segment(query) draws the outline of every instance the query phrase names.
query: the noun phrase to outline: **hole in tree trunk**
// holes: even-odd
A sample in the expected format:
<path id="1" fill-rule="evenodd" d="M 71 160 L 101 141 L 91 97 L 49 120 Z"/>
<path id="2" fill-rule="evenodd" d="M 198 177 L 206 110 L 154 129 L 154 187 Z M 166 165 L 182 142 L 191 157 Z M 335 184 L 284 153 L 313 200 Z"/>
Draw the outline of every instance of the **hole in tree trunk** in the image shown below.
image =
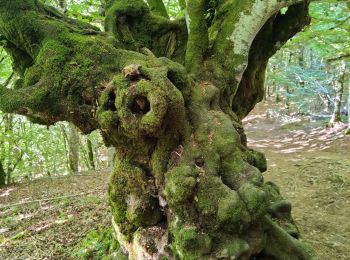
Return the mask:
<path id="1" fill-rule="evenodd" d="M 107 110 L 114 111 L 116 111 L 117 110 L 115 104 L 116 95 L 115 95 L 114 91 L 110 91 L 108 94 L 108 97 Z"/>
<path id="2" fill-rule="evenodd" d="M 146 97 L 144 96 L 137 96 L 133 101 L 131 106 L 131 110 L 133 114 L 139 115 L 143 115 L 150 111 L 150 103 Z"/>
<path id="3" fill-rule="evenodd" d="M 202 158 L 197 158 L 195 162 L 196 166 L 201 167 L 203 167 L 205 162 L 204 161 Z"/>
<path id="4" fill-rule="evenodd" d="M 300 238 L 298 233 L 296 232 L 289 232 L 289 235 L 296 239 L 299 239 Z"/>

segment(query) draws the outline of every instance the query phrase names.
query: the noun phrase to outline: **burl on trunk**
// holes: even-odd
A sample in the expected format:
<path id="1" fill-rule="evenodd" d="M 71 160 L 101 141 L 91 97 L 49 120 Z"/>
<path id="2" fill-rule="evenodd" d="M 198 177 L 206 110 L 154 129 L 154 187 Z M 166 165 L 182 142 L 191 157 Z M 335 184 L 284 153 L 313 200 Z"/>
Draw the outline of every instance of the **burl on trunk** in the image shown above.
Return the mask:
<path id="1" fill-rule="evenodd" d="M 161 0 L 149 0 L 148 4 L 141 0 L 110 0 L 105 3 L 105 33 L 91 25 L 71 19 L 36 0 L 0 0 L 0 33 L 4 47 L 13 59 L 13 68 L 18 76 L 13 88 L 0 87 L 0 110 L 25 115 L 35 122 L 49 125 L 61 120 L 72 122 L 85 133 L 100 129 L 106 143 L 115 147 L 117 152 L 115 166 L 109 185 L 109 193 L 113 214 L 113 224 L 121 252 L 130 259 L 312 259 L 312 253 L 299 239 L 299 234 L 291 216 L 291 205 L 281 197 L 278 187 L 270 182 L 264 183 L 262 172 L 266 170 L 266 161 L 263 155 L 248 148 L 241 120 L 263 97 L 264 74 L 268 60 L 285 42 L 309 23 L 307 0 L 224 0 L 220 1 L 190 0 L 182 4 L 187 19 L 174 20 L 169 18 Z"/>

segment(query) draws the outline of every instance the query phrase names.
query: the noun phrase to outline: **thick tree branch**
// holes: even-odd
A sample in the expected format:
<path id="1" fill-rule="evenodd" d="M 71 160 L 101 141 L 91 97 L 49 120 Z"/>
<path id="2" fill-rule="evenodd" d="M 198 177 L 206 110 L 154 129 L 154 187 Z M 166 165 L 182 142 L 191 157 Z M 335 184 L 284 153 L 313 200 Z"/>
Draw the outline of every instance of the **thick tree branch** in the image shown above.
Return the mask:
<path id="1" fill-rule="evenodd" d="M 205 52 L 207 51 L 208 45 L 208 30 L 205 18 L 206 14 L 207 0 L 194 0 L 188 1 L 187 8 L 186 21 L 187 19 L 188 34 L 189 34 L 188 38 L 186 56 L 186 67 L 189 72 L 193 73 L 198 74 L 201 68 L 201 65 L 203 61 Z"/>
<path id="2" fill-rule="evenodd" d="M 149 56 L 138 53 L 115 48 L 124 45 L 110 40 L 106 35 L 97 31 L 86 31 L 92 28 L 88 25 L 72 22 L 56 11 L 41 4 L 37 0 L 15 1 L 8 0 L 0 2 L 0 33 L 5 39 L 7 43 L 5 47 L 11 55 L 15 65 L 20 64 L 19 74 L 21 78 L 16 81 L 16 90 L 6 89 L 1 89 L 0 104 L 0 110 L 26 115 L 39 123 L 50 124 L 63 120 L 69 121 L 76 124 L 85 134 L 97 128 L 96 111 L 99 105 L 99 97 L 114 76 L 122 73 L 124 67 L 132 62 L 138 62 L 138 66 L 148 67 L 147 61 L 152 59 L 151 66 L 164 67 L 162 75 L 166 78 L 168 72 L 173 82 L 182 81 L 180 65 L 164 59 L 158 61 L 154 56 Z M 158 33 L 164 30 L 169 36 L 174 35 L 172 29 L 178 25 L 169 23 L 165 26 L 167 19 L 150 15 L 151 23 L 159 19 Z M 159 38 L 160 46 L 158 52 L 162 51 L 161 47 L 168 46 Z M 172 50 L 170 55 L 176 55 L 177 48 L 169 46 Z M 160 77 L 152 74 L 147 78 Z M 110 8 L 117 8 L 113 4 Z M 184 55 L 178 52 L 179 57 Z"/>
<path id="3" fill-rule="evenodd" d="M 20 1 L 5 0 L 0 2 L 0 33 L 6 42 L 4 48 L 12 57 L 14 69 L 20 77 L 15 84 L 15 90 L 4 88 L 0 89 L 0 109 L 4 111 L 26 115 L 36 121 L 45 124 L 51 124 L 60 120 L 67 120 L 73 122 L 86 132 L 96 129 L 97 124 L 94 118 L 94 113 L 99 92 L 98 85 L 101 81 L 110 79 L 118 66 L 118 50 L 105 39 L 104 35 L 95 30 L 92 26 L 73 21 L 63 16 L 55 10 L 43 5 L 39 2 L 34 0 Z M 80 91 L 80 95 L 75 94 Z"/>
<path id="4" fill-rule="evenodd" d="M 248 64 L 249 53 L 252 43 L 265 23 L 281 9 L 300 2 L 305 2 L 305 0 L 287 0 L 281 1 L 271 0 L 263 1 L 259 0 L 241 1 L 232 1 L 219 2 L 215 9 L 215 16 L 209 28 L 210 50 L 207 67 L 210 72 L 210 77 L 219 83 L 220 82 L 223 87 L 222 91 L 223 95 L 227 97 L 227 104 L 232 103 L 232 99 L 237 90 L 238 85 L 242 79 L 243 74 Z"/>
<path id="5" fill-rule="evenodd" d="M 263 97 L 264 91 L 265 71 L 269 58 L 275 54 L 288 40 L 310 23 L 310 18 L 308 15 L 308 2 L 306 2 L 290 6 L 285 14 L 277 13 L 268 20 L 255 38 L 249 51 L 248 61 L 248 65 L 243 75 L 233 100 L 233 109 L 237 115 L 241 118 L 245 116 L 254 108 L 255 104 L 261 101 Z"/>

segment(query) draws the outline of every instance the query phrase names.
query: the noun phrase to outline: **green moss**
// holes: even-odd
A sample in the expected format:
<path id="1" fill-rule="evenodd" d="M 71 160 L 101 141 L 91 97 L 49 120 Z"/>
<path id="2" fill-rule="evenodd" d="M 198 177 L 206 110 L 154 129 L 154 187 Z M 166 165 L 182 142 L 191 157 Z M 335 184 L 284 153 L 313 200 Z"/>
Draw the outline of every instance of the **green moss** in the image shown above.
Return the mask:
<path id="1" fill-rule="evenodd" d="M 223 184 L 219 177 L 215 176 L 207 176 L 200 178 L 198 185 L 197 200 L 195 205 L 202 214 L 210 217 L 215 217 L 218 209 L 218 203 L 221 199 L 226 197 L 230 192 L 229 188 Z M 212 219 L 213 221 L 216 219 Z"/>
<path id="2" fill-rule="evenodd" d="M 184 226 L 178 229 L 174 234 L 176 243 L 173 246 L 180 257 L 180 259 L 189 259 L 191 260 L 200 259 L 206 254 L 210 253 L 212 246 L 212 242 L 209 236 L 198 229 L 194 226 Z"/>
<path id="3" fill-rule="evenodd" d="M 250 253 L 250 248 L 249 244 L 245 241 L 241 239 L 237 238 L 232 238 L 231 241 L 224 244 L 224 248 L 219 250 L 216 254 L 216 257 L 222 259 L 249 259 Z"/>
<path id="4" fill-rule="evenodd" d="M 250 224 L 251 218 L 249 213 L 244 203 L 236 192 L 231 192 L 229 195 L 219 201 L 217 216 L 219 223 L 228 231 L 235 232 L 243 230 L 243 228 Z"/>
<path id="5" fill-rule="evenodd" d="M 177 167 L 168 172 L 167 175 L 166 184 L 164 192 L 166 196 L 168 203 L 172 206 L 177 206 L 189 199 L 190 199 L 193 193 L 193 190 L 196 184 L 196 174 L 192 167 L 188 166 L 184 166 L 180 167 Z"/>
<path id="6" fill-rule="evenodd" d="M 115 112 L 111 111 L 106 111 L 104 112 L 98 111 L 97 115 L 97 119 L 100 125 L 101 129 L 108 129 L 113 128 L 118 126 L 118 118 Z"/>
<path id="7" fill-rule="evenodd" d="M 180 142 L 180 138 L 182 137 L 172 132 L 170 132 L 163 136 L 158 140 L 157 145 L 152 155 L 151 162 L 150 162 L 152 169 L 153 176 L 155 177 L 156 185 L 159 186 L 164 185 L 164 178 L 165 178 L 164 174 L 167 170 L 168 166 L 171 169 L 174 165 L 169 164 L 169 160 L 171 156 L 171 154 L 175 148 Z"/>
<path id="8" fill-rule="evenodd" d="M 249 150 L 243 154 L 244 157 L 247 162 L 252 165 L 259 169 L 261 172 L 265 172 L 267 169 L 267 163 L 265 155 L 262 153 L 251 149 Z"/>
<path id="9" fill-rule="evenodd" d="M 159 208 L 158 201 L 147 192 L 148 181 L 143 170 L 130 164 L 126 161 L 117 160 L 116 166 L 110 181 L 109 190 L 110 203 L 112 205 L 114 221 L 121 226 L 121 232 L 127 237 L 131 238 L 133 232 L 139 227 L 153 225 L 159 222 L 162 216 L 162 214 Z"/>
<path id="10" fill-rule="evenodd" d="M 133 0 L 131 1 L 111 1 L 106 5 L 107 7 L 105 26 L 106 31 L 111 32 L 115 35 L 121 45 L 127 49 L 136 50 L 143 47 L 147 47 L 149 49 L 157 56 L 165 56 L 183 62 L 184 58 L 187 34 L 186 26 L 183 20 L 170 20 L 164 17 L 164 12 L 162 11 L 161 16 L 152 14 L 145 2 L 138 0 Z M 125 14 L 128 14 L 128 21 L 125 21 Z M 151 8 L 154 10 L 153 1 L 152 4 Z"/>
<path id="11" fill-rule="evenodd" d="M 201 66 L 206 51 L 208 47 L 208 30 L 207 25 L 205 20 L 206 16 L 207 9 L 207 1 L 203 0 L 196 1 L 188 1 L 187 4 L 188 26 L 189 36 L 187 44 L 186 57 L 186 67 L 189 72 L 193 73 L 198 76 L 200 74 Z"/>
<path id="12" fill-rule="evenodd" d="M 265 217 L 264 220 L 266 227 L 267 233 L 267 237 L 266 246 L 263 252 L 268 256 L 276 258 L 285 259 L 298 260 L 296 259 L 308 260 L 315 259 L 314 254 L 310 248 L 300 241 L 291 236 L 269 217 Z"/>
<path id="13" fill-rule="evenodd" d="M 268 199 L 267 195 L 263 190 L 248 183 L 242 185 L 238 191 L 241 198 L 244 202 L 250 214 L 253 221 L 256 220 L 266 214 L 268 206 Z"/>
<path id="14" fill-rule="evenodd" d="M 225 158 L 225 159 L 222 163 L 221 173 L 223 181 L 227 185 L 231 188 L 237 190 L 243 184 L 247 182 L 251 183 L 257 186 L 261 186 L 263 183 L 263 177 L 260 171 L 256 168 L 244 161 L 241 157 L 241 152 L 237 152 L 231 156 Z"/>

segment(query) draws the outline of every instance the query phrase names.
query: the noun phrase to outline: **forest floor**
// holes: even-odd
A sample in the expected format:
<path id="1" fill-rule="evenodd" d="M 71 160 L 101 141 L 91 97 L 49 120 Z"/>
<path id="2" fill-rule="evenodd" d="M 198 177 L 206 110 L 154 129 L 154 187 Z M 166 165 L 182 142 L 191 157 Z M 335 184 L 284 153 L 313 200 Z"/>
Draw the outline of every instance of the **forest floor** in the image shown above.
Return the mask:
<path id="1" fill-rule="evenodd" d="M 315 122 L 273 112 L 279 109 L 271 109 L 271 104 L 261 103 L 244 121 L 250 147 L 265 153 L 268 161 L 268 170 L 265 174 L 265 179 L 277 183 L 285 197 L 293 203 L 293 214 L 305 241 L 314 248 L 320 260 L 350 259 L 350 136 L 344 136 L 345 124 L 339 124 L 334 128 L 324 128 L 324 122 Z M 107 185 L 109 176 L 108 171 L 104 171 L 51 179 L 42 179 L 31 182 L 14 185 L 0 189 L 0 259 L 78 259 L 89 256 L 89 250 L 100 250 L 104 245 L 94 238 L 98 232 L 103 233 L 110 225 L 111 214 L 107 201 Z"/>
<path id="2" fill-rule="evenodd" d="M 278 185 L 283 196 L 293 204 L 292 213 L 304 240 L 315 250 L 320 260 L 331 260 L 350 259 L 350 135 L 344 136 L 346 124 L 339 123 L 333 128 L 325 128 L 326 121 L 314 121 L 304 118 L 288 116 L 275 112 L 278 108 L 272 108 L 270 103 L 260 103 L 244 121 L 249 146 L 264 153 L 268 162 L 268 170 L 264 175 L 266 181 L 272 181 Z"/>
<path id="3" fill-rule="evenodd" d="M 111 215 L 107 200 L 107 185 L 109 176 L 108 172 L 103 171 L 81 175 L 74 175 L 50 179 L 39 179 L 32 182 L 14 185 L 0 190 L 0 259 L 8 260 L 25 259 L 78 259 L 83 258 L 84 252 L 79 252 L 79 245 L 81 241 L 94 231 L 104 230 L 110 226 Z M 98 247 L 101 245 L 87 245 L 93 247 Z"/>

